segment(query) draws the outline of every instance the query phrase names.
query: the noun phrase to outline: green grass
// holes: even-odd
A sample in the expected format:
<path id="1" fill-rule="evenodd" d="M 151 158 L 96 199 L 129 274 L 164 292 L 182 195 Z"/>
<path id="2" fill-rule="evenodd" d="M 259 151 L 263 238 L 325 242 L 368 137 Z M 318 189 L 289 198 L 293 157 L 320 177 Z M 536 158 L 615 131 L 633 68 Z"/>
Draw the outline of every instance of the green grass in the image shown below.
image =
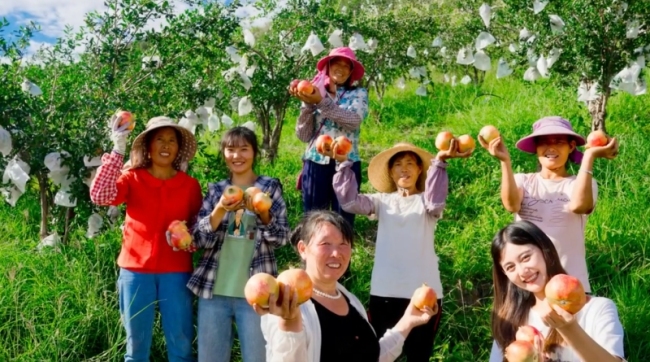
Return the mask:
<path id="1" fill-rule="evenodd" d="M 117 274 L 115 263 L 120 243 L 119 230 L 113 229 L 92 240 L 84 238 L 85 222 L 81 222 L 70 243 L 59 252 L 37 252 L 38 205 L 36 198 L 24 196 L 13 209 L 5 203 L 0 208 L 0 231 L 4 238 L 0 245 L 0 361 L 120 361 L 124 352 L 124 333 L 119 320 L 115 285 Z M 597 160 L 594 173 L 599 185 L 598 205 L 587 226 L 587 252 L 593 292 L 616 301 L 625 330 L 625 348 L 630 362 L 645 361 L 650 353 L 650 343 L 644 330 L 650 323 L 650 257 L 647 252 L 650 236 L 650 222 L 647 216 L 650 178 L 650 121 L 650 99 L 617 94 L 612 100 L 609 109 L 608 132 L 618 137 L 621 144 L 619 158 L 613 161 Z M 444 216 L 436 232 L 436 244 L 445 292 L 444 313 L 440 332 L 435 344 L 434 361 L 487 361 L 491 342 L 488 319 L 491 302 L 491 266 L 488 247 L 494 233 L 513 219 L 501 206 L 498 191 L 500 176 L 498 162 L 480 148 L 470 159 L 450 161 L 450 192 Z M 469 133 L 475 136 L 482 125 L 493 124 L 501 130 L 519 171 L 533 171 L 537 165 L 535 159 L 514 149 L 514 141 L 529 132 L 533 121 L 545 115 L 557 114 L 569 118 L 580 134 L 589 133 L 589 120 L 585 107 L 577 102 L 575 92 L 555 90 L 549 83 L 525 84 L 513 78 L 497 81 L 489 76 L 482 88 L 436 84 L 427 98 L 415 96 L 412 88 L 405 91 L 393 90 L 386 95 L 380 123 L 375 116 L 380 104 L 372 98 L 373 115 L 362 125 L 363 191 L 371 191 L 366 175 L 367 163 L 373 155 L 399 141 L 408 141 L 433 151 L 433 139 L 440 130 L 447 129 L 456 134 Z M 301 215 L 301 198 L 294 185 L 301 166 L 300 156 L 305 146 L 293 136 L 295 113 L 288 115 L 278 161 L 272 165 L 260 165 L 260 172 L 281 178 L 292 226 Z M 367 302 L 376 222 L 358 216 L 355 230 L 363 242 L 356 246 L 352 260 L 353 278 L 346 283 L 362 301 Z M 201 158 L 194 169 L 203 184 L 225 174 L 215 158 Z M 157 321 L 151 360 L 166 360 L 162 331 Z M 277 251 L 282 268 L 298 261 L 292 250 L 288 246 Z"/>

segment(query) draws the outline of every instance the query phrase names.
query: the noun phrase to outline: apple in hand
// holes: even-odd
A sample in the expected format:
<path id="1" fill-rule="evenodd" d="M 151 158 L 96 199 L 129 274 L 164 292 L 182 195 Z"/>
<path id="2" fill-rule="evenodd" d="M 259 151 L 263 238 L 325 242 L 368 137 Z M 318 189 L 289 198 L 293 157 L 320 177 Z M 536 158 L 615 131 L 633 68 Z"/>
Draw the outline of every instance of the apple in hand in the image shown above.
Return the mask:
<path id="1" fill-rule="evenodd" d="M 120 121 L 118 126 L 121 127 L 126 124 L 128 124 L 127 128 L 125 129 L 129 130 L 133 130 L 135 126 L 135 121 L 132 113 L 131 113 L 127 111 L 121 111 L 117 113 L 117 118 L 121 117 Z"/>
<path id="2" fill-rule="evenodd" d="M 181 250 L 185 250 L 190 246 L 192 242 L 192 238 L 184 221 L 175 220 L 169 225 L 168 230 L 170 233 L 170 242 L 173 247 Z"/>

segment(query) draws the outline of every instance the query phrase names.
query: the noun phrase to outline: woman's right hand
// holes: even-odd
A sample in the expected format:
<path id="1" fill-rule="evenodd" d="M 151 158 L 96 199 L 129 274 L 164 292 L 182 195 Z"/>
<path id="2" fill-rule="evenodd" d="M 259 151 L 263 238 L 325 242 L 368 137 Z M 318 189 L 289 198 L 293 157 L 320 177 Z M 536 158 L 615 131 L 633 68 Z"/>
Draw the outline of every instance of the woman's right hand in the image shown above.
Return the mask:
<path id="1" fill-rule="evenodd" d="M 215 208 L 216 209 L 222 209 L 226 211 L 235 211 L 246 207 L 245 199 L 244 197 L 241 201 L 230 204 L 223 194 Z"/>
<path id="2" fill-rule="evenodd" d="M 288 285 L 284 284 L 280 287 L 284 288 L 277 294 L 271 294 L 269 298 L 269 308 L 263 308 L 257 304 L 253 304 L 253 308 L 257 314 L 261 316 L 266 314 L 270 314 L 278 316 L 287 322 L 296 321 L 300 316 L 300 309 L 298 303 L 298 297 L 296 289 Z M 283 299 L 279 301 L 280 293 Z"/>
<path id="3" fill-rule="evenodd" d="M 477 137 L 482 147 L 486 149 L 490 154 L 498 159 L 503 162 L 506 162 L 510 160 L 510 156 L 507 148 L 501 137 L 498 137 L 490 142 L 489 145 L 480 135 Z"/>

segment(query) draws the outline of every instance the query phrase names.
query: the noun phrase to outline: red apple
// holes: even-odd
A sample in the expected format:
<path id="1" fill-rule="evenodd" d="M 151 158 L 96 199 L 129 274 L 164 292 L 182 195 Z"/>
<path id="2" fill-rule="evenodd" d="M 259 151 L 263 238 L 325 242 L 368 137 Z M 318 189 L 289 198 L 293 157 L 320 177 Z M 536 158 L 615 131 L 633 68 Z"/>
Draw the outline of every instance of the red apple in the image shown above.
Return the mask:
<path id="1" fill-rule="evenodd" d="M 269 304 L 269 298 L 271 294 L 278 294 L 279 290 L 279 285 L 274 277 L 269 274 L 260 272 L 250 277 L 245 286 L 244 290 L 245 298 L 250 305 L 256 304 L 264 308 L 268 308 Z"/>
<path id="2" fill-rule="evenodd" d="M 331 136 L 327 134 L 323 134 L 318 137 L 316 141 L 316 148 L 318 153 L 323 154 L 327 154 L 332 151 L 331 150 L 333 144 L 333 140 Z"/>
<path id="3" fill-rule="evenodd" d="M 277 303 L 281 303 L 284 285 L 290 285 L 297 291 L 298 299 L 298 304 L 303 304 L 311 298 L 313 285 L 309 275 L 304 270 L 293 268 L 284 271 L 280 273 L 276 280 L 278 281 L 280 288 L 280 297 Z"/>
<path id="4" fill-rule="evenodd" d="M 433 308 L 437 301 L 437 296 L 435 290 L 423 283 L 420 287 L 416 289 L 411 299 L 414 306 L 418 309 L 422 309 L 426 306 Z"/>
<path id="5" fill-rule="evenodd" d="M 337 155 L 344 156 L 348 154 L 352 149 L 352 143 L 347 137 L 343 136 L 339 136 L 334 140 L 334 144 L 338 145 L 336 149 Z"/>
<path id="6" fill-rule="evenodd" d="M 449 150 L 451 141 L 454 137 L 452 133 L 447 131 L 443 131 L 438 134 L 436 138 L 435 143 L 436 148 L 442 151 L 444 151 Z"/>
<path id="7" fill-rule="evenodd" d="M 544 338 L 542 334 L 539 330 L 534 327 L 529 325 L 519 327 L 516 333 L 515 340 L 526 341 L 534 344 L 537 338 Z"/>
<path id="8" fill-rule="evenodd" d="M 469 135 L 465 134 L 467 135 L 462 135 L 457 138 L 458 144 L 458 150 L 460 153 L 464 153 L 468 151 L 473 150 L 475 147 L 475 142 L 473 138 Z"/>
<path id="9" fill-rule="evenodd" d="M 314 92 L 314 88 L 312 84 L 308 81 L 307 80 L 303 80 L 298 83 L 297 88 L 299 92 L 307 94 L 313 94 Z"/>
<path id="10" fill-rule="evenodd" d="M 129 130 L 133 130 L 135 126 L 135 122 L 132 113 L 131 113 L 127 111 L 121 111 L 117 113 L 117 116 L 122 118 L 121 119 L 119 125 L 120 127 L 126 124 L 129 124 L 127 128 Z"/>
<path id="11" fill-rule="evenodd" d="M 518 341 L 516 340 L 509 345 L 505 350 L 505 357 L 508 362 L 540 362 L 539 357 L 540 353 L 537 351 L 532 343 L 525 341 Z"/>
<path id="12" fill-rule="evenodd" d="M 488 144 L 493 140 L 499 137 L 500 135 L 499 131 L 493 126 L 491 125 L 486 125 L 480 130 L 479 134 L 483 139 Z"/>
<path id="13" fill-rule="evenodd" d="M 192 238 L 184 221 L 175 220 L 170 223 L 167 230 L 171 233 L 170 241 L 172 246 L 178 249 L 183 250 L 187 249 L 192 243 Z"/>
<path id="14" fill-rule="evenodd" d="M 272 200 L 269 196 L 268 194 L 260 192 L 256 194 L 253 198 L 252 202 L 253 206 L 257 212 L 265 212 L 269 210 L 271 208 L 272 204 Z"/>
<path id="15" fill-rule="evenodd" d="M 572 314 L 578 313 L 586 303 L 586 294 L 580 280 L 572 276 L 564 274 L 557 274 L 549 280 L 545 287 L 545 293 L 547 301 L 551 304 L 558 305 L 559 307 Z"/>
<path id="16" fill-rule="evenodd" d="M 298 85 L 300 81 L 301 80 L 295 79 L 293 80 L 292 80 L 290 84 L 290 88 L 297 88 Z"/>
<path id="17" fill-rule="evenodd" d="M 587 148 L 594 147 L 599 147 L 607 145 L 607 144 L 609 140 L 608 136 L 601 130 L 597 130 L 590 133 L 587 138 L 585 147 Z"/>
<path id="18" fill-rule="evenodd" d="M 243 190 L 236 186 L 232 185 L 227 187 L 224 191 L 223 195 L 228 205 L 233 205 L 243 200 L 244 194 Z"/>

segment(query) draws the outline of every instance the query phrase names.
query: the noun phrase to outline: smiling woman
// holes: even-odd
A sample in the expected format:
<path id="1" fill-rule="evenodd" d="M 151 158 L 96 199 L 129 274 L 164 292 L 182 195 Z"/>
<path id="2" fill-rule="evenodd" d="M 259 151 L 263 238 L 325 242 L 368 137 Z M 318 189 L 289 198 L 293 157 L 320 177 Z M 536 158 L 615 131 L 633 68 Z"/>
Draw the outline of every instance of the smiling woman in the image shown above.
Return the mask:
<path id="1" fill-rule="evenodd" d="M 606 146 L 588 148 L 584 154 L 576 148 L 585 144 L 585 139 L 574 131 L 569 121 L 560 117 L 555 116 L 541 118 L 533 124 L 533 133 L 519 140 L 515 145 L 520 151 L 536 155 L 540 168 L 538 172 L 514 174 L 505 142 L 500 136 L 487 143 L 479 135 L 479 142 L 496 158 L 500 160 L 502 172 L 501 199 L 505 209 L 515 214 L 515 220 L 527 220 L 533 222 L 545 232 L 553 242 L 568 273 L 578 278 L 587 292 L 591 292 L 586 261 L 585 240 L 585 230 L 589 214 L 593 212 L 597 201 L 598 187 L 592 172 L 594 160 L 601 157 L 611 159 L 615 157 L 618 147 L 617 141 L 613 137 Z M 581 166 L 579 175 L 569 175 L 566 164 L 570 161 Z"/>
<path id="2" fill-rule="evenodd" d="M 198 361 L 229 360 L 233 341 L 233 325 L 235 323 L 244 362 L 264 361 L 264 341 L 260 328 L 260 318 L 250 307 L 245 298 L 244 289 L 248 280 L 252 275 L 262 272 L 278 277 L 274 249 L 287 243 L 289 232 L 285 203 L 282 196 L 282 185 L 278 179 L 255 174 L 253 164 L 260 153 L 255 133 L 246 127 L 234 127 L 224 134 L 221 144 L 221 153 L 230 172 L 230 178 L 209 185 L 198 218 L 198 222 L 193 231 L 197 248 L 204 249 L 200 263 L 187 286 L 198 296 Z M 223 194 L 234 186 L 244 190 L 253 186 L 271 197 L 271 207 L 260 209 L 247 197 L 232 199 Z"/>
<path id="3" fill-rule="evenodd" d="M 139 361 L 149 361 L 156 303 L 159 307 L 170 361 L 192 361 L 192 342 L 194 338 L 192 295 L 186 287 L 193 268 L 191 254 L 185 251 L 177 252 L 166 235 L 167 228 L 173 221 L 184 221 L 190 226 L 194 223 L 201 201 L 201 189 L 198 181 L 185 173 L 196 150 L 196 142 L 193 134 L 166 117 L 155 117 L 148 121 L 146 129 L 132 143 L 129 162 L 123 167 L 122 162 L 126 147 L 127 137 L 130 133 L 129 124 L 122 124 L 123 113 L 118 113 L 111 119 L 110 126 L 114 149 L 110 154 L 105 154 L 90 189 L 91 200 L 97 205 L 115 205 L 126 204 L 126 217 L 124 223 L 122 247 L 117 262 L 120 268 L 118 283 L 119 307 L 126 333 L 126 360 Z"/>
<path id="4" fill-rule="evenodd" d="M 438 314 L 425 325 L 413 329 L 406 340 L 403 350 L 409 361 L 429 361 L 441 316 L 443 291 L 434 244 L 434 231 L 445 207 L 448 189 L 447 160 L 458 157 L 468 157 L 473 152 L 459 153 L 456 140 L 452 140 L 449 150 L 439 152 L 435 157 L 427 151 L 406 143 L 400 143 L 374 157 L 369 164 L 368 175 L 370 182 L 379 193 L 359 195 L 357 180 L 351 168 L 352 162 L 343 157 L 337 157 L 337 161 L 341 162 L 333 179 L 333 187 L 341 207 L 347 212 L 377 217 L 378 226 L 374 264 L 372 272 L 369 308 L 373 327 L 379 336 L 396 324 L 409 305 L 412 294 L 424 282 L 434 289 L 438 298 Z"/>

